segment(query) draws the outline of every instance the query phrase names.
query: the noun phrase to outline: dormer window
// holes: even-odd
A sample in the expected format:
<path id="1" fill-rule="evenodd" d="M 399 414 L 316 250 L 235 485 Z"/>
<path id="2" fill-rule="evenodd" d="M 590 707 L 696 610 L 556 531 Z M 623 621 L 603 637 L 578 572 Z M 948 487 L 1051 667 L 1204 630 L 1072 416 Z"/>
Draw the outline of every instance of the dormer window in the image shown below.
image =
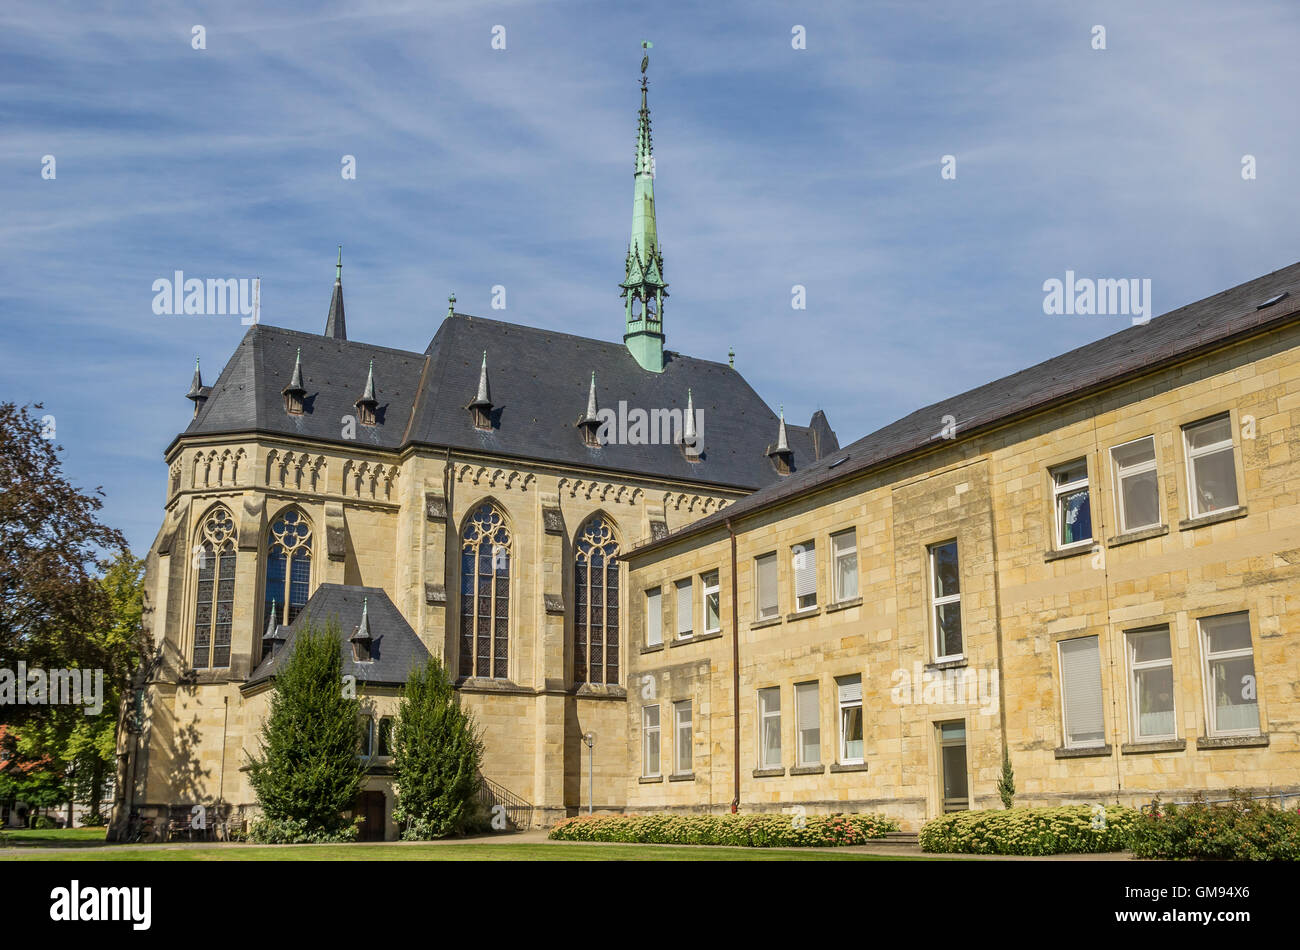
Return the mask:
<path id="1" fill-rule="evenodd" d="M 304 410 L 304 399 L 306 392 L 303 382 L 301 360 L 301 348 L 298 348 L 297 355 L 291 381 L 282 391 L 285 403 L 285 413 L 296 415 L 303 414 Z"/>
<path id="2" fill-rule="evenodd" d="M 577 423 L 585 445 L 594 448 L 599 448 L 602 444 L 599 437 L 599 431 L 601 427 L 601 421 L 597 404 L 595 372 L 591 376 L 588 401 L 586 410 Z"/>
<path id="3" fill-rule="evenodd" d="M 490 390 L 487 372 L 487 353 L 485 349 L 482 359 L 478 389 L 475 399 L 465 407 L 470 411 L 474 427 L 481 430 L 490 430 L 492 426 L 491 413 L 493 406 L 490 397 Z"/>
<path id="4" fill-rule="evenodd" d="M 368 377 L 363 394 L 354 404 L 357 410 L 358 420 L 362 425 L 373 426 L 377 424 L 377 414 L 378 402 L 376 398 L 373 367 L 373 358 L 369 365 Z"/>

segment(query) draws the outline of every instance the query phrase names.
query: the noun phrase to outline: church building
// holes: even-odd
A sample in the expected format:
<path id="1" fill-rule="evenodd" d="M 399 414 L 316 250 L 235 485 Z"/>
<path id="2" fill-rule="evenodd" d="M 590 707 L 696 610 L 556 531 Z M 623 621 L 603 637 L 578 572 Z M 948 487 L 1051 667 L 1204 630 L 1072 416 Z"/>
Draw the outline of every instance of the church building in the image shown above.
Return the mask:
<path id="1" fill-rule="evenodd" d="M 456 312 L 454 295 L 434 338 L 423 351 L 390 349 L 350 339 L 344 308 L 341 250 L 323 334 L 254 324 L 211 386 L 194 369 L 191 420 L 164 451 L 169 473 L 163 525 L 147 556 L 147 613 L 160 659 L 120 738 L 124 808 L 159 818 L 199 802 L 248 817 L 256 805 L 243 767 L 256 747 L 276 671 L 304 618 L 339 622 L 346 670 L 355 676 L 371 720 L 361 731 L 370 774 L 358 808 L 365 838 L 395 837 L 388 739 L 398 690 L 411 668 L 431 654 L 443 658 L 464 703 L 484 729 L 483 777 L 494 796 L 524 806 L 532 824 L 548 824 L 586 803 L 590 753 L 597 807 L 622 807 L 626 766 L 627 626 L 625 551 L 710 514 L 827 456 L 839 443 L 821 411 L 804 427 L 785 423 L 728 363 L 699 359 L 667 348 L 671 308 L 655 214 L 651 128 L 643 61 L 634 171 L 632 230 L 620 289 L 622 341 L 593 339 Z M 367 318 L 354 314 L 351 331 L 364 334 Z"/>

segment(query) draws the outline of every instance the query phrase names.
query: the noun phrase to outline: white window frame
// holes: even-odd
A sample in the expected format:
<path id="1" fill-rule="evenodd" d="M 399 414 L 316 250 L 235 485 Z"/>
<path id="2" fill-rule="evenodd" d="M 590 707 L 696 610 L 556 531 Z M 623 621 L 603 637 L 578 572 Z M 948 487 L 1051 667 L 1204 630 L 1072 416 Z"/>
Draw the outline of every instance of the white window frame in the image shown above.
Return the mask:
<path id="1" fill-rule="evenodd" d="M 1088 491 L 1088 504 L 1090 521 L 1092 521 L 1092 508 L 1093 494 L 1090 486 L 1089 469 L 1087 456 L 1082 456 L 1048 468 L 1053 487 L 1052 508 L 1053 528 L 1056 550 L 1071 550 L 1094 544 L 1096 531 L 1095 523 L 1091 525 L 1093 534 L 1089 538 L 1067 543 L 1063 543 L 1060 505 L 1062 497 L 1084 489 Z M 1057 484 L 1056 471 L 1083 462 L 1084 474 L 1082 478 L 1063 484 Z"/>
<path id="2" fill-rule="evenodd" d="M 816 610 L 818 606 L 816 544 L 815 539 L 811 539 L 791 546 L 792 592 L 794 600 L 794 613 L 801 613 Z M 812 567 L 814 585 L 812 593 L 803 595 L 812 597 L 812 603 L 805 605 L 800 605 L 800 596 L 798 592 L 798 578 L 799 574 L 797 558 L 801 555 L 811 556 L 813 562 Z"/>
<path id="3" fill-rule="evenodd" d="M 1110 452 L 1114 484 L 1116 519 L 1120 535 L 1157 526 L 1163 523 L 1158 470 L 1158 455 L 1154 435 L 1149 435 L 1111 447 Z M 1136 525 L 1128 525 L 1124 504 L 1123 480 L 1127 477 L 1145 474 L 1149 472 L 1156 472 L 1156 499 L 1157 503 L 1156 520 L 1148 524 Z M 1116 456 L 1117 452 L 1135 445 L 1141 442 L 1150 442 L 1152 449 L 1152 459 L 1127 468 L 1122 468 Z"/>
<path id="4" fill-rule="evenodd" d="M 680 640 L 691 639 L 694 635 L 694 594 L 695 586 L 693 577 L 688 577 L 674 582 L 676 633 L 676 638 Z M 682 588 L 688 589 L 689 594 L 686 600 L 686 609 L 683 611 L 683 601 L 681 593 Z M 688 628 L 684 632 L 681 628 L 681 621 L 684 616 L 688 623 Z"/>
<path id="5" fill-rule="evenodd" d="M 965 655 L 966 634 L 961 607 L 961 581 L 960 574 L 961 556 L 960 545 L 955 538 L 928 546 L 927 550 L 929 567 L 931 603 L 932 649 L 934 653 L 935 662 L 945 662 L 963 659 Z M 941 654 L 939 648 L 939 640 L 941 629 L 939 621 L 939 608 L 954 603 L 958 605 L 958 614 L 961 621 L 962 650 L 955 654 Z M 958 593 L 942 596 L 938 594 L 938 580 L 935 556 L 937 549 L 945 547 L 950 544 L 957 546 Z"/>
<path id="6" fill-rule="evenodd" d="M 1178 718 L 1177 681 L 1173 659 L 1174 649 L 1171 629 L 1166 625 L 1129 630 L 1125 632 L 1125 648 L 1128 665 L 1128 679 L 1130 734 L 1134 743 L 1141 743 L 1171 741 L 1178 738 Z M 1170 668 L 1173 687 L 1171 691 L 1173 731 L 1167 734 L 1155 735 L 1142 735 L 1140 728 L 1140 705 L 1138 691 L 1138 673 L 1163 667 Z M 1135 658 L 1136 652 L 1134 642 L 1136 637 L 1164 631 L 1170 650 L 1170 657 L 1138 662 Z"/>
<path id="7" fill-rule="evenodd" d="M 661 776 L 662 744 L 662 730 L 660 715 L 660 708 L 658 704 L 651 704 L 642 707 L 642 778 L 655 778 Z M 653 772 L 649 771 L 649 741 L 652 734 L 656 737 L 656 753 Z M 652 727 L 648 721 L 650 710 L 654 710 L 655 723 Z"/>
<path id="8" fill-rule="evenodd" d="M 717 569 L 700 574 L 700 581 L 702 597 L 701 602 L 701 627 L 704 634 L 717 633 L 721 631 L 720 590 L 720 572 Z M 708 607 L 710 595 L 715 598 L 716 606 L 717 626 L 710 627 L 708 621 L 709 612 Z M 708 582 L 711 577 L 713 582 Z"/>
<path id="9" fill-rule="evenodd" d="M 1203 692 L 1205 699 L 1207 734 L 1214 737 L 1255 736 L 1263 733 L 1259 703 L 1258 668 L 1254 656 L 1254 637 L 1249 621 L 1249 613 L 1244 611 L 1203 617 L 1196 619 L 1201 648 Z M 1217 724 L 1217 706 L 1213 692 L 1213 679 L 1211 673 L 1211 662 L 1239 658 L 1244 656 L 1251 658 L 1255 687 L 1256 726 L 1252 729 L 1220 729 Z M 1237 616 L 1244 617 L 1251 641 L 1248 647 L 1210 653 L 1209 633 L 1206 628 L 1206 622 Z"/>
<path id="10" fill-rule="evenodd" d="M 796 767 L 816 766 L 822 764 L 822 755 L 820 711 L 820 681 L 815 680 L 795 684 Z M 810 692 L 814 698 L 815 726 L 818 736 L 817 747 L 818 751 L 816 760 L 804 760 L 803 753 L 805 744 L 803 740 L 804 729 L 801 724 L 801 696 L 806 696 Z"/>
<path id="11" fill-rule="evenodd" d="M 673 702 L 674 726 L 674 774 L 679 775 L 691 774 L 693 770 L 693 713 L 691 699 Z M 683 768 L 683 756 L 686 760 Z M 688 735 L 683 737 L 684 730 Z"/>
<path id="12" fill-rule="evenodd" d="M 775 769 L 782 768 L 781 713 L 781 696 L 779 687 L 767 687 L 758 689 L 758 714 L 760 727 L 758 733 L 759 746 L 758 755 L 760 769 Z M 774 729 L 777 740 L 777 762 L 768 762 L 765 757 L 768 749 L 766 741 L 769 729 Z M 775 697 L 775 709 L 770 709 L 764 701 L 765 697 Z"/>
<path id="13" fill-rule="evenodd" d="M 761 621 L 776 619 L 780 616 L 779 581 L 779 563 L 777 552 L 773 551 L 756 557 L 754 561 L 755 616 L 756 620 Z M 769 558 L 772 565 L 772 581 L 773 587 L 770 613 L 766 614 L 762 613 L 762 587 L 760 581 L 763 562 Z"/>
<path id="14" fill-rule="evenodd" d="M 1241 507 L 1241 494 L 1239 485 L 1234 485 L 1237 500 L 1234 505 L 1201 512 L 1199 504 L 1194 462 L 1197 458 L 1226 451 L 1231 453 L 1234 483 L 1238 476 L 1238 463 L 1230 413 L 1219 413 L 1181 427 L 1185 460 L 1189 510 L 1189 515 L 1193 518 L 1235 510 Z M 1217 422 L 1224 419 L 1228 420 L 1228 439 L 1195 450 L 1191 445 L 1190 434 L 1192 430 Z"/>
<path id="15" fill-rule="evenodd" d="M 645 616 L 646 620 L 645 643 L 646 647 L 661 646 L 663 642 L 663 589 L 661 585 L 645 590 Z M 657 598 L 659 607 L 657 629 L 651 625 L 651 613 L 650 606 L 651 600 Z"/>
<path id="16" fill-rule="evenodd" d="M 859 765 L 865 763 L 865 710 L 862 691 L 863 683 L 860 673 L 836 678 L 836 686 L 839 720 L 839 763 L 845 765 Z M 863 748 L 861 756 L 852 757 L 847 755 L 846 711 L 857 708 L 862 725 L 863 736 L 861 741 Z M 855 700 L 845 700 L 840 696 L 842 681 L 854 678 L 858 681 L 859 698 Z"/>
<path id="17" fill-rule="evenodd" d="M 850 528 L 831 535 L 830 551 L 831 555 L 831 570 L 832 598 L 834 603 L 841 603 L 859 598 L 861 594 L 861 580 L 859 566 L 858 548 L 855 528 Z M 850 596 L 840 589 L 840 562 L 851 557 L 853 561 L 854 581 L 855 590 Z M 837 550 L 836 539 L 851 536 L 853 546 L 847 551 Z"/>

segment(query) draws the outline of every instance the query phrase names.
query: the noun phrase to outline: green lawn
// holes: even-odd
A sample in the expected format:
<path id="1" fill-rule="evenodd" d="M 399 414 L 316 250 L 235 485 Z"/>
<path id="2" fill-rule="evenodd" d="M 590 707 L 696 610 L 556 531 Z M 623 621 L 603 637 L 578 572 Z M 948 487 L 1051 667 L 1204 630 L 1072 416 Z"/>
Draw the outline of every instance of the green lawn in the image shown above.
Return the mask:
<path id="1" fill-rule="evenodd" d="M 855 860 L 899 860 L 895 858 L 846 853 L 741 848 L 571 843 L 484 844 L 469 842 L 445 844 L 381 845 L 335 845 L 179 848 L 123 846 L 97 851 L 69 850 L 67 845 L 5 857 L 0 860 L 195 861 L 371 860 L 432 861 L 536 861 L 681 860 L 832 861 Z"/>
<path id="2" fill-rule="evenodd" d="M 103 845 L 106 831 L 104 827 L 94 828 L 52 829 L 6 829 L 0 832 L 0 847 L 69 848 L 78 848 Z"/>

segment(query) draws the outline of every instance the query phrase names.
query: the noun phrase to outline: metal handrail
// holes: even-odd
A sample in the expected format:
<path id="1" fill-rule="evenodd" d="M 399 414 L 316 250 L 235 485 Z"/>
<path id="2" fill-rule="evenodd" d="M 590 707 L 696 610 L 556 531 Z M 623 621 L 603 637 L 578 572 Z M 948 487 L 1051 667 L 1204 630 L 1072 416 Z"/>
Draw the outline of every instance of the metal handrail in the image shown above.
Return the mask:
<path id="1" fill-rule="evenodd" d="M 533 806 L 509 790 L 480 774 L 479 800 L 490 813 L 496 806 L 502 806 L 507 821 L 507 826 L 516 830 L 531 828 Z"/>

